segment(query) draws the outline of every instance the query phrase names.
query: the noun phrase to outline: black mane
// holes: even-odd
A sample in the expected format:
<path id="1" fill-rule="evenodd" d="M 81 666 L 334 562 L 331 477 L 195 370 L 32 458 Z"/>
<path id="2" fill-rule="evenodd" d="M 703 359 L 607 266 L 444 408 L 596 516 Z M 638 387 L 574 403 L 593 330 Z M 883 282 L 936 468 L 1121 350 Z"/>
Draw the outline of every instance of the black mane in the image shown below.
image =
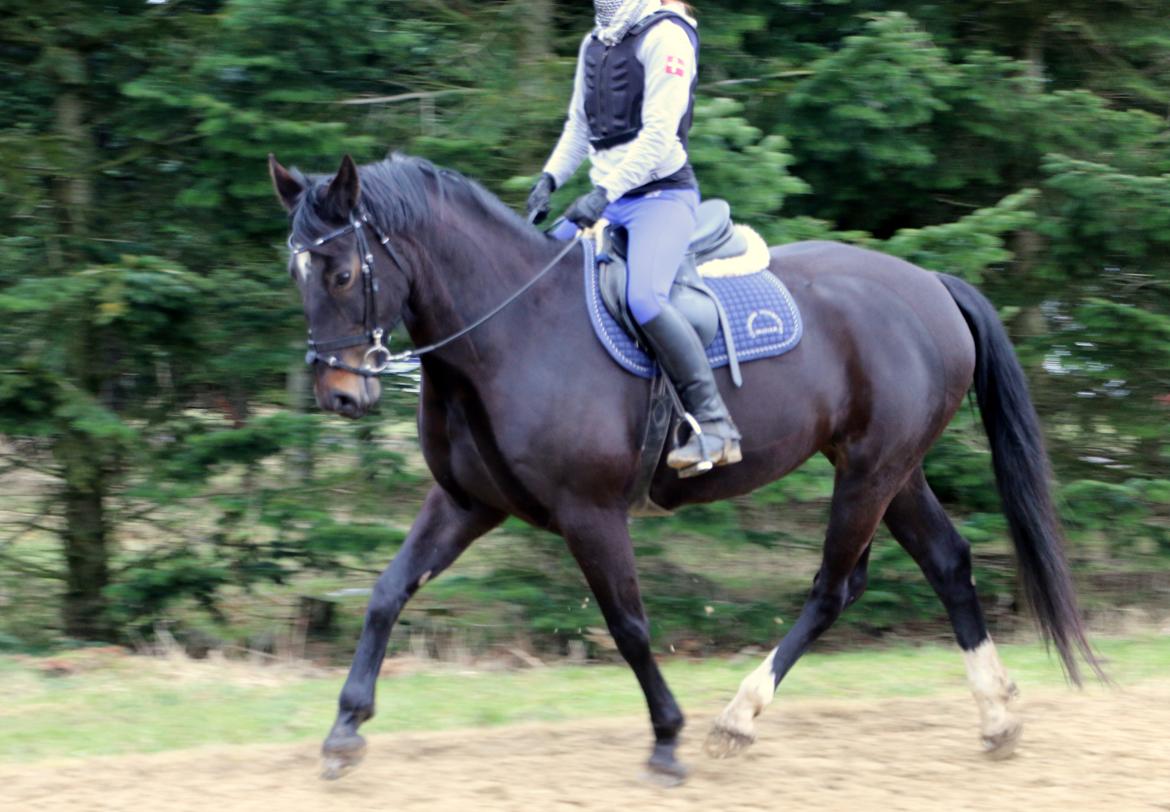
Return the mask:
<path id="1" fill-rule="evenodd" d="M 440 208 L 450 201 L 461 207 L 479 211 L 498 224 L 511 226 L 531 237 L 540 235 L 494 195 L 472 180 L 453 170 L 439 167 L 425 159 L 396 153 L 381 161 L 360 166 L 361 200 L 370 216 L 383 233 L 392 234 L 412 231 L 432 220 Z M 305 175 L 294 169 L 293 173 L 306 188 L 291 216 L 293 243 L 306 245 L 344 224 L 342 214 L 331 210 L 325 200 L 331 175 Z"/>

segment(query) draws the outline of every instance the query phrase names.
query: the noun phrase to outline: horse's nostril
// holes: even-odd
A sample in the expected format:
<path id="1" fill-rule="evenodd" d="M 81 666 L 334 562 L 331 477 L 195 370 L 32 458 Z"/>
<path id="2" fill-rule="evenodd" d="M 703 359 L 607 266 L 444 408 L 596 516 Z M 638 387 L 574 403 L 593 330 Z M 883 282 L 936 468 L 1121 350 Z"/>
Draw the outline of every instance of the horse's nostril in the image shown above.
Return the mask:
<path id="1" fill-rule="evenodd" d="M 359 404 L 355 398 L 343 392 L 334 392 L 332 395 L 332 410 L 340 414 L 348 416 L 354 416 L 360 412 Z"/>

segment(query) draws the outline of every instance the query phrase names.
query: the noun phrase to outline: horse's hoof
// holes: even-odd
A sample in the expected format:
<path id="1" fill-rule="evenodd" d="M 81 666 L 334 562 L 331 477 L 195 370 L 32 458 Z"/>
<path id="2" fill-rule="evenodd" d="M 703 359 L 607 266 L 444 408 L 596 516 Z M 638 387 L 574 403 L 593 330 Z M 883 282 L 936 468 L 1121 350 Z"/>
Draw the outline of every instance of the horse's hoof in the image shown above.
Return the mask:
<path id="1" fill-rule="evenodd" d="M 982 736 L 982 742 L 984 755 L 991 760 L 1005 760 L 1013 755 L 1022 733 L 1022 723 L 1014 722 L 1010 727 L 996 734 Z"/>
<path id="2" fill-rule="evenodd" d="M 643 777 L 647 782 L 659 787 L 668 788 L 676 787 L 684 783 L 690 772 L 686 766 L 672 757 L 668 759 L 659 759 L 653 756 L 647 763 L 647 770 Z"/>
<path id="3" fill-rule="evenodd" d="M 689 774 L 688 768 L 676 759 L 675 753 L 678 745 L 677 737 L 656 742 L 651 756 L 647 763 L 647 772 L 642 776 L 645 780 L 657 786 L 666 788 L 678 786 L 685 781 Z"/>
<path id="4" fill-rule="evenodd" d="M 366 753 L 366 743 L 363 737 L 355 733 L 340 737 L 327 739 L 322 748 L 322 767 L 321 778 L 325 780 L 337 780 L 350 772 L 360 764 Z"/>
<path id="5" fill-rule="evenodd" d="M 643 773 L 642 777 L 645 782 L 654 786 L 666 789 L 677 787 L 684 784 L 689 772 L 686 768 L 680 766 L 679 772 L 661 771 L 648 766 L 647 770 Z"/>
<path id="6" fill-rule="evenodd" d="M 711 759 L 722 759 L 736 757 L 753 744 L 755 740 L 754 734 L 747 734 L 732 730 L 716 724 L 712 728 L 707 737 L 704 744 L 704 751 Z"/>

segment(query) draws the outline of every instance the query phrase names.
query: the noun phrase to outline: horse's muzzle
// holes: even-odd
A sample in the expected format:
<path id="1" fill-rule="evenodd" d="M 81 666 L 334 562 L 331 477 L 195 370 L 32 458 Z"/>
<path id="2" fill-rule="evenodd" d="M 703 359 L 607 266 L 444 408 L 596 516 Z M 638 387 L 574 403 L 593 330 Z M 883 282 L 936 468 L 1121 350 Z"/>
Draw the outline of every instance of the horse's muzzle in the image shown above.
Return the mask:
<path id="1" fill-rule="evenodd" d="M 363 418 L 379 400 L 381 393 L 381 385 L 376 379 L 366 378 L 340 370 L 324 369 L 318 375 L 314 386 L 317 403 L 321 409 L 352 419 Z"/>
<path id="2" fill-rule="evenodd" d="M 361 418 L 367 411 L 367 407 L 359 400 L 346 393 L 340 392 L 333 392 L 329 397 L 328 405 L 322 404 L 328 410 L 349 418 Z"/>

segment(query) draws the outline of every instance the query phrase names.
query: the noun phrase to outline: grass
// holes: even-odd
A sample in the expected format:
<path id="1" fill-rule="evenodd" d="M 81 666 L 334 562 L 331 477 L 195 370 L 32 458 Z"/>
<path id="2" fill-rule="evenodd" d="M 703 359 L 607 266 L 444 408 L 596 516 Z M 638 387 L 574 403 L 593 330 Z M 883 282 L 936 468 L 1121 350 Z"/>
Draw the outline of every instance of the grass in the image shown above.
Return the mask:
<path id="1" fill-rule="evenodd" d="M 291 742 L 321 737 L 330 725 L 343 673 L 312 671 L 305 666 L 86 654 L 55 658 L 77 668 L 70 676 L 48 676 L 46 660 L 0 656 L 0 760 L 14 761 L 170 750 L 209 744 Z M 645 714 L 642 697 L 630 672 L 621 665 L 562 666 L 505 672 L 437 665 L 422 672 L 384 677 L 379 684 L 378 716 L 363 728 L 371 734 Z M 965 690 L 962 660 L 954 647 L 901 645 L 884 650 L 808 655 L 785 681 L 777 700 L 789 697 L 868 698 L 918 696 Z M 729 697 L 758 658 L 733 660 L 667 660 L 663 669 L 684 708 L 696 714 L 715 711 Z M 1111 676 L 1122 686 L 1170 674 L 1170 635 L 1099 641 Z M 1058 667 L 1039 644 L 1001 645 L 1003 660 L 1023 690 L 1064 685 Z"/>

